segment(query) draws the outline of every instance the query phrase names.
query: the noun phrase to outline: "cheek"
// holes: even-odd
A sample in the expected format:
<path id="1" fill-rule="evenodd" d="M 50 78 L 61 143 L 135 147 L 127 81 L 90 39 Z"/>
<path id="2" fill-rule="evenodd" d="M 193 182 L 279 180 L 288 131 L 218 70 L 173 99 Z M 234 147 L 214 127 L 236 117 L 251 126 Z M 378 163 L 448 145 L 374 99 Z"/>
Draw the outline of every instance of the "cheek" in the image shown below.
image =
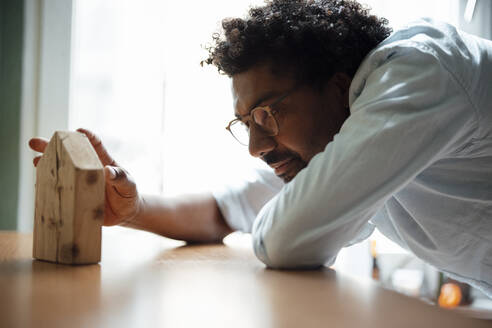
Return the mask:
<path id="1" fill-rule="evenodd" d="M 277 142 L 279 150 L 287 149 L 288 150 L 295 153 L 300 156 L 302 160 L 308 162 L 312 156 L 314 156 L 317 147 L 316 136 L 313 134 L 314 126 L 312 122 L 305 119 L 305 117 L 300 117 L 298 116 L 288 120 L 284 120 L 279 134 L 277 137 Z"/>
<path id="2" fill-rule="evenodd" d="M 334 134 L 334 127 L 330 126 L 337 120 L 330 116 L 331 108 L 326 107 L 322 100 L 313 96 L 313 97 L 304 97 L 301 103 L 292 103 L 290 107 L 282 113 L 285 115 L 280 115 L 278 120 L 280 128 L 278 139 L 279 148 L 282 146 L 293 152 L 297 153 L 305 162 L 309 162 L 312 157 L 323 150 L 332 139 Z"/>

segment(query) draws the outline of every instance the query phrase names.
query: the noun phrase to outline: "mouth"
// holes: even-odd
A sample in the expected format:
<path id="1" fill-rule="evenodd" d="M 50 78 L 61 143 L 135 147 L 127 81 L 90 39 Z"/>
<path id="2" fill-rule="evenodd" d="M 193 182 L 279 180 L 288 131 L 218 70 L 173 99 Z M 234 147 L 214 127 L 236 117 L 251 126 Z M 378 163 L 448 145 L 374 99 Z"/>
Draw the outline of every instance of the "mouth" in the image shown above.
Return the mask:
<path id="1" fill-rule="evenodd" d="M 273 163 L 269 165 L 274 169 L 275 174 L 278 176 L 280 176 L 286 173 L 288 170 L 290 166 L 289 164 L 293 161 L 293 157 L 288 159 Z"/>

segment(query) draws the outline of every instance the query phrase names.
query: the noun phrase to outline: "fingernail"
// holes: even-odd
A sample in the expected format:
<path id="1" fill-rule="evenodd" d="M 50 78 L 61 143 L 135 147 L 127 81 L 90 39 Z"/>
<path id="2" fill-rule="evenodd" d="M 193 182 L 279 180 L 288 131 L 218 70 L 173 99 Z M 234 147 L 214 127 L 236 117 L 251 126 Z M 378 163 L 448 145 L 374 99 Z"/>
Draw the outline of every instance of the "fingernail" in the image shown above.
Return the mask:
<path id="1" fill-rule="evenodd" d="M 115 169 L 109 166 L 108 165 L 109 171 L 109 176 L 111 180 L 114 180 L 115 179 L 117 175 Z"/>

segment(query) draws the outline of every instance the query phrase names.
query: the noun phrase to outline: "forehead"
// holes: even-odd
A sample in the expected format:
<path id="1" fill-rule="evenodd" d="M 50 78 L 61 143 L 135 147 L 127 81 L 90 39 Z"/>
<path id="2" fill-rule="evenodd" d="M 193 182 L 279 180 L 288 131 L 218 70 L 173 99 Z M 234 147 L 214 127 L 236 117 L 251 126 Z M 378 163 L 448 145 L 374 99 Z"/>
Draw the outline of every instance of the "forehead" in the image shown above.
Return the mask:
<path id="1" fill-rule="evenodd" d="M 236 74 L 232 77 L 232 91 L 234 106 L 234 110 L 236 114 L 243 115 L 247 114 L 253 107 L 259 105 L 263 102 L 269 100 L 291 88 L 294 83 L 293 79 L 287 75 L 281 75 L 273 74 L 269 65 L 258 65 L 244 72 Z"/>

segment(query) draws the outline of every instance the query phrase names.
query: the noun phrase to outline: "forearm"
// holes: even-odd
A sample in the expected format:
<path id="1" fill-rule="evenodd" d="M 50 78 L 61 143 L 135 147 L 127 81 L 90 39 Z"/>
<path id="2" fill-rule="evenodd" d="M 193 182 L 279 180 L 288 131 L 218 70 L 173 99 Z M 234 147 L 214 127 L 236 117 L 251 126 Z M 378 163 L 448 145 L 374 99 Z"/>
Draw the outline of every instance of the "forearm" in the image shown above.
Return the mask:
<path id="1" fill-rule="evenodd" d="M 124 226 L 155 233 L 170 238 L 192 242 L 219 242 L 228 234 L 233 231 L 226 223 L 220 211 L 214 198 L 211 194 L 205 193 L 206 194 L 190 195 L 175 197 L 166 197 L 151 195 L 144 195 L 138 213 L 135 218 L 122 224 Z"/>

